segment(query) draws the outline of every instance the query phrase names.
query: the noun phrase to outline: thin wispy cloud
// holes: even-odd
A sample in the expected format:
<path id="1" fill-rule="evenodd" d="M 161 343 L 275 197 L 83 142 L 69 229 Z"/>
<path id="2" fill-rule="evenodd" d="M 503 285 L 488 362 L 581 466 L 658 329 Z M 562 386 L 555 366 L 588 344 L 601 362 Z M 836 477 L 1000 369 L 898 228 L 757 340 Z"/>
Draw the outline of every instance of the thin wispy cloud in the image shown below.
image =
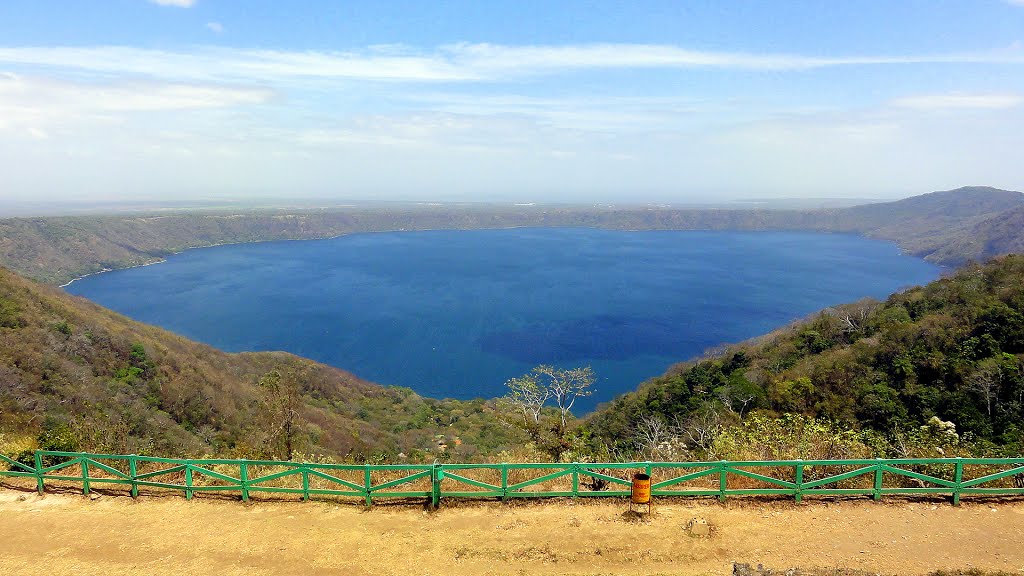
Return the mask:
<path id="1" fill-rule="evenodd" d="M 0 62 L 24 66 L 43 66 L 69 73 L 88 74 L 107 76 L 132 75 L 181 80 L 251 80 L 260 81 L 289 80 L 299 78 L 322 79 L 341 78 L 418 81 L 467 80 L 471 78 L 447 62 L 429 57 L 306 51 L 245 50 L 213 47 L 207 47 L 189 51 L 167 51 L 118 46 L 96 47 L 38 47 L 0 48 Z"/>
<path id="2" fill-rule="evenodd" d="M 750 70 L 801 70 L 845 66 L 897 65 L 902 64 L 983 62 L 1002 63 L 1024 63 L 1024 54 L 955 54 L 939 55 L 814 57 L 795 54 L 752 54 L 737 52 L 698 51 L 667 45 L 623 44 L 594 44 L 559 46 L 509 46 L 485 44 L 458 44 L 443 48 L 443 52 L 455 63 L 473 70 L 529 73 L 546 73 L 567 69 L 660 68 L 708 68 Z"/>
<path id="3" fill-rule="evenodd" d="M 896 99 L 891 103 L 897 107 L 928 111 L 966 109 L 996 110 L 1012 108 L 1024 103 L 1024 96 L 1013 94 L 938 94 L 913 96 Z"/>
<path id="4" fill-rule="evenodd" d="M 20 118 L 64 117 L 106 113 L 149 112 L 222 108 L 265 103 L 274 98 L 274 92 L 266 89 L 242 88 L 221 86 L 140 82 L 120 82 L 108 84 L 71 83 L 10 74 L 0 74 L 0 115 Z"/>
<path id="5" fill-rule="evenodd" d="M 149 0 L 150 3 L 156 4 L 162 6 L 167 6 L 187 8 L 194 6 L 198 0 Z"/>
<path id="6" fill-rule="evenodd" d="M 224 31 L 224 27 L 221 23 L 212 21 L 206 23 L 205 27 L 215 33 L 219 34 Z"/>
<path id="7" fill-rule="evenodd" d="M 191 50 L 170 51 L 118 46 L 74 47 L 0 47 L 0 63 L 27 66 L 45 66 L 70 72 L 109 75 L 129 74 L 181 80 L 211 79 L 271 81 L 301 78 L 320 79 L 356 79 L 428 82 L 505 81 L 519 77 L 548 76 L 575 70 L 642 69 L 684 69 L 701 68 L 760 71 L 797 71 L 830 67 L 981 63 L 996 64 L 1024 64 L 1024 55 L 1021 51 L 936 55 L 815 57 L 783 54 L 765 55 L 723 52 L 695 51 L 667 45 L 605 44 L 554 46 L 510 46 L 486 44 L 457 44 L 426 51 L 391 46 L 354 52 L 259 50 L 204 47 Z"/>
<path id="8" fill-rule="evenodd" d="M 402 99 L 410 104 L 441 112 L 471 116 L 494 116 L 527 118 L 542 124 L 574 129 L 627 131 L 662 130 L 679 126 L 700 114 L 722 109 L 722 103 L 699 102 L 683 96 L 629 96 L 567 95 L 559 97 L 535 97 L 511 94 L 487 95 L 446 92 L 408 94 Z"/>

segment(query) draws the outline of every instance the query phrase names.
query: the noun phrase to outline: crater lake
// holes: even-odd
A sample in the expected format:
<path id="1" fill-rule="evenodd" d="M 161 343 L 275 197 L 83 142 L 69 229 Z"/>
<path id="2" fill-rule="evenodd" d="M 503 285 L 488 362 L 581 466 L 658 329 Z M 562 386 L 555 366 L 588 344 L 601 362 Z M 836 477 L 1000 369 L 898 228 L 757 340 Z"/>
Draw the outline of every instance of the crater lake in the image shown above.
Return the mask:
<path id="1" fill-rule="evenodd" d="M 505 381 L 543 363 L 561 367 L 592 366 L 598 378 L 593 395 L 576 404 L 579 414 L 712 347 L 760 335 L 828 306 L 870 297 L 882 298 L 899 289 L 936 279 L 941 268 L 899 252 L 894 244 L 853 235 L 786 232 L 620 231 L 575 228 L 363 233 L 330 239 L 229 245 L 190 250 L 171 256 L 161 264 L 102 273 L 77 280 L 64 289 L 138 320 L 159 326 L 227 351 L 283 350 L 342 368 L 370 381 L 408 387 L 425 396 L 466 398 L 503 396 Z"/>

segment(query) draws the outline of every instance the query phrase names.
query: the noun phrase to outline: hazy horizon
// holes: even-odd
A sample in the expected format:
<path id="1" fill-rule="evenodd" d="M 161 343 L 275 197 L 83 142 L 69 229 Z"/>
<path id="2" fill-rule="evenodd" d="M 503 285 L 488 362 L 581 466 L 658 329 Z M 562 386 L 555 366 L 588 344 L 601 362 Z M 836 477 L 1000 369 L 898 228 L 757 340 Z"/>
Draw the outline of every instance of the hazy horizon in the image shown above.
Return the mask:
<path id="1" fill-rule="evenodd" d="M 1017 0 L 834 3 L 604 2 L 567 1 L 554 4 L 455 1 L 437 5 L 408 2 L 226 2 L 222 0 L 41 0 L 0 4 L 0 204 L 20 209 L 63 203 L 202 203 L 300 200 L 714 204 L 775 198 L 895 199 L 977 183 L 1012 190 L 1024 189 L 1019 156 L 1024 138 L 1024 2 Z"/>

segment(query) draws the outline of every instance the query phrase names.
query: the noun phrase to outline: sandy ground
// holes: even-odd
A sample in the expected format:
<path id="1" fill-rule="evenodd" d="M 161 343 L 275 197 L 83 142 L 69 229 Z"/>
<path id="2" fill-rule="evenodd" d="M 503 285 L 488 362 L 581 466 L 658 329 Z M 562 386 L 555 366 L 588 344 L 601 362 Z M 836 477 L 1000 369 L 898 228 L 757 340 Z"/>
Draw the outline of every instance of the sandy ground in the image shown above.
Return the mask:
<path id="1" fill-rule="evenodd" d="M 165 574 L 242 575 L 341 574 L 345 576 L 403 574 L 666 574 L 730 574 L 733 561 L 778 568 L 801 567 L 851 568 L 886 574 L 924 574 L 937 569 L 976 568 L 1024 574 L 1024 501 L 966 501 L 959 509 L 943 501 L 863 500 L 793 502 L 735 499 L 723 505 L 713 500 L 678 500 L 656 503 L 653 515 L 638 521 L 628 515 L 626 501 L 579 501 L 450 503 L 437 512 L 426 512 L 421 504 L 377 505 L 369 511 L 355 504 L 280 501 L 248 503 L 202 498 L 189 502 L 174 495 L 138 499 L 108 495 L 95 500 L 71 493 L 40 496 L 28 491 L 0 489 L 0 571 L 7 574 Z M 705 518 L 713 528 L 709 538 L 692 538 L 684 528 L 693 517 Z"/>

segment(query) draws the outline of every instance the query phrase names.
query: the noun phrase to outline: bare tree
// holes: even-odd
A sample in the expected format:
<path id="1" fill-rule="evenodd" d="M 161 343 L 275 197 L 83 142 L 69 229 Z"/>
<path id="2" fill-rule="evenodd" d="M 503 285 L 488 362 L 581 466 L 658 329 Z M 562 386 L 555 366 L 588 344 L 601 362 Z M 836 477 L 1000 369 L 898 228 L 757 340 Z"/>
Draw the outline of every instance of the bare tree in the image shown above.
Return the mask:
<path id="1" fill-rule="evenodd" d="M 662 417 L 655 415 L 648 415 L 641 418 L 634 428 L 632 433 L 635 438 L 638 451 L 650 460 L 676 461 L 687 456 L 688 452 L 687 448 L 681 437 L 682 431 L 678 425 L 669 425 Z"/>
<path id="2" fill-rule="evenodd" d="M 998 393 L 1002 378 L 1002 372 L 999 366 L 993 358 L 980 362 L 978 369 L 969 377 L 968 382 L 969 388 L 979 394 L 984 400 L 986 404 L 987 414 L 992 416 L 992 405 L 994 400 L 998 400 Z"/>
<path id="3" fill-rule="evenodd" d="M 757 397 L 755 393 L 749 391 L 738 390 L 735 386 L 728 385 L 719 389 L 717 396 L 724 407 L 730 412 L 742 418 L 748 407 Z M 734 403 L 740 403 L 740 409 L 738 412 L 734 407 Z"/>
<path id="4" fill-rule="evenodd" d="M 656 459 L 661 447 L 669 442 L 672 436 L 668 425 L 661 417 L 650 415 L 641 418 L 635 427 L 634 436 L 636 439 L 638 449 L 648 458 Z"/>
<path id="5" fill-rule="evenodd" d="M 706 452 L 710 450 L 715 439 L 720 433 L 723 427 L 720 416 L 713 410 L 702 410 L 693 414 L 684 421 L 676 420 L 676 427 L 685 439 L 688 446 L 692 448 L 698 448 Z"/>
<path id="6" fill-rule="evenodd" d="M 506 382 L 509 392 L 503 399 L 523 414 L 525 426 L 535 426 L 539 424 L 541 412 L 545 403 L 551 396 L 551 390 L 546 386 L 541 385 L 533 374 L 528 374 L 521 377 L 513 378 Z"/>
<path id="7" fill-rule="evenodd" d="M 286 460 L 291 460 L 294 453 L 293 445 L 296 434 L 296 423 L 302 402 L 302 386 L 299 378 L 292 371 L 284 372 L 276 369 L 267 373 L 259 379 L 258 384 L 264 393 L 263 405 L 266 412 L 271 421 L 272 430 L 267 444 L 273 445 L 279 438 L 283 440 Z"/>
<path id="8" fill-rule="evenodd" d="M 561 430 L 564 430 L 572 407 L 577 399 L 591 395 L 594 390 L 590 389 L 596 380 L 593 370 L 589 367 L 569 369 L 558 369 L 548 365 L 541 365 L 532 370 L 539 380 L 546 381 L 546 386 L 560 411 L 561 421 Z"/>

